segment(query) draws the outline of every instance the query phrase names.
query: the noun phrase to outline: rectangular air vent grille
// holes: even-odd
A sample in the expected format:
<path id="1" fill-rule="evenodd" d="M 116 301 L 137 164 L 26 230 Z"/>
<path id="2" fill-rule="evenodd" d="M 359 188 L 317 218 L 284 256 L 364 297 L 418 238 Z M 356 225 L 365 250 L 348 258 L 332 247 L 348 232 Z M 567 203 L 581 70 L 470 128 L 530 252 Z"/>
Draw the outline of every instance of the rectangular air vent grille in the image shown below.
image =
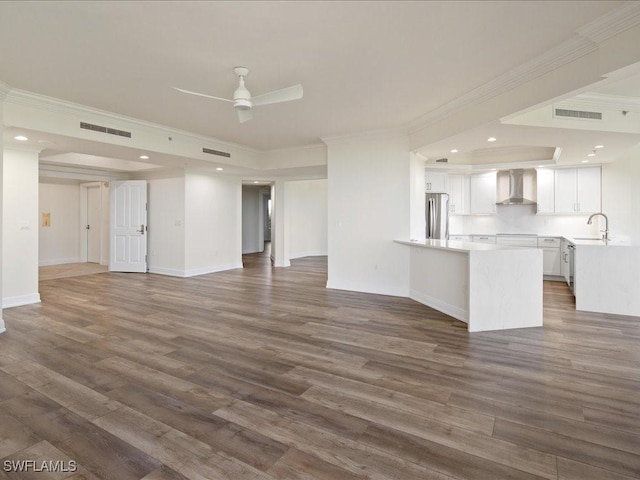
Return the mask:
<path id="1" fill-rule="evenodd" d="M 203 153 L 205 153 L 224 157 L 229 158 L 231 157 L 231 153 L 205 148 L 202 149 Z"/>
<path id="2" fill-rule="evenodd" d="M 436 159 L 435 162 L 438 163 L 448 163 L 448 158 L 439 158 L 441 159 Z"/>
<path id="3" fill-rule="evenodd" d="M 109 134 L 124 137 L 131 138 L 131 132 L 124 131 L 97 125 L 91 124 L 84 122 L 80 122 L 80 128 Z"/>
<path id="4" fill-rule="evenodd" d="M 555 108 L 555 117 L 566 117 L 584 119 L 598 120 L 602 120 L 602 112 L 594 112 L 574 110 Z"/>

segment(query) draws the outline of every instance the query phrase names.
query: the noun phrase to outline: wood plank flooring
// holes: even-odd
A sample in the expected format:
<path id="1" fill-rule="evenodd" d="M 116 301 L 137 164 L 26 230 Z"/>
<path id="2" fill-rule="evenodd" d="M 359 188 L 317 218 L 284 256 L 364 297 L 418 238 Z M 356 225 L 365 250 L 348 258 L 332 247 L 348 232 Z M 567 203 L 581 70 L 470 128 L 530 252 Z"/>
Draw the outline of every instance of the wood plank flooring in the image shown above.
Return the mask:
<path id="1" fill-rule="evenodd" d="M 154 275 L 107 273 L 40 281 L 41 304 L 4 310 L 7 332 L 0 336 L 0 462 L 16 460 L 76 461 L 76 473 L 19 473 L 0 470 L 0 479 L 143 479 L 150 480 L 219 479 L 473 479 L 627 480 L 640 478 L 640 318 L 579 313 L 565 284 L 544 282 L 545 328 L 469 334 L 462 323 L 408 299 L 326 290 L 326 258 L 297 259 L 288 269 L 274 269 L 265 255 L 246 255 L 244 269 L 184 279 Z"/>

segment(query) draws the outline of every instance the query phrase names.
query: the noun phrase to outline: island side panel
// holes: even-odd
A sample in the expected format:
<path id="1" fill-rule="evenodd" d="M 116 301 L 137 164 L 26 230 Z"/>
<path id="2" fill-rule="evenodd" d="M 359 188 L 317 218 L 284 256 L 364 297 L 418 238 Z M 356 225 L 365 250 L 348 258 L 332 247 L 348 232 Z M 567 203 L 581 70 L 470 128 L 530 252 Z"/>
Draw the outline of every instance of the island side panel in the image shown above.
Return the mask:
<path id="1" fill-rule="evenodd" d="M 577 245 L 575 253 L 575 292 L 576 310 L 623 315 L 640 316 L 640 247 L 628 246 L 591 246 Z"/>
<path id="2" fill-rule="evenodd" d="M 469 253 L 469 316 L 468 331 L 472 332 L 542 326 L 543 322 L 543 250 L 524 248 L 515 248 L 508 250 L 484 251 L 473 251 Z"/>
<path id="3" fill-rule="evenodd" d="M 410 286 L 410 298 L 444 313 L 464 322 L 468 322 L 469 268 L 469 256 L 467 252 L 454 251 L 442 249 L 413 247 L 411 251 Z"/>

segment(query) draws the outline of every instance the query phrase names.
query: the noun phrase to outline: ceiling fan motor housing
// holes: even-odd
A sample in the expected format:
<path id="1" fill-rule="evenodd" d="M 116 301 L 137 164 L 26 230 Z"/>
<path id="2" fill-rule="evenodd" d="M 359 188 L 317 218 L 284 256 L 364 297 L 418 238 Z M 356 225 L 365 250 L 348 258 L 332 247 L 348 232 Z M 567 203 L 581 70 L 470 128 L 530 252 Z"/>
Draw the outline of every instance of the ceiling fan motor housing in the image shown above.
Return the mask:
<path id="1" fill-rule="evenodd" d="M 241 98 L 237 98 L 234 102 L 234 108 L 237 110 L 250 110 L 252 106 L 251 101 L 247 99 Z"/>

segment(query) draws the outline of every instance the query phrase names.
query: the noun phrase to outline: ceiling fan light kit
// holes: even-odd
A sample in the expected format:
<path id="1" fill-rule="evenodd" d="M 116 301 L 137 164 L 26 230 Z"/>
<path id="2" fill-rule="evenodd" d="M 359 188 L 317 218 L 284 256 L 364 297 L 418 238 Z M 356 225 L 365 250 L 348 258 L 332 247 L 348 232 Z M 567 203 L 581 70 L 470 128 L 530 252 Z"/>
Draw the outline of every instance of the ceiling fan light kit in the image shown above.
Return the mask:
<path id="1" fill-rule="evenodd" d="M 244 67 L 235 67 L 234 72 L 239 78 L 239 84 L 233 95 L 233 99 L 229 99 L 200 93 L 187 90 L 176 87 L 172 87 L 179 92 L 233 103 L 238 115 L 240 123 L 244 123 L 252 118 L 251 109 L 255 106 L 265 105 L 285 102 L 299 99 L 303 97 L 303 90 L 300 84 L 256 96 L 252 99 L 250 91 L 245 86 L 245 78 L 248 74 L 249 70 Z"/>

